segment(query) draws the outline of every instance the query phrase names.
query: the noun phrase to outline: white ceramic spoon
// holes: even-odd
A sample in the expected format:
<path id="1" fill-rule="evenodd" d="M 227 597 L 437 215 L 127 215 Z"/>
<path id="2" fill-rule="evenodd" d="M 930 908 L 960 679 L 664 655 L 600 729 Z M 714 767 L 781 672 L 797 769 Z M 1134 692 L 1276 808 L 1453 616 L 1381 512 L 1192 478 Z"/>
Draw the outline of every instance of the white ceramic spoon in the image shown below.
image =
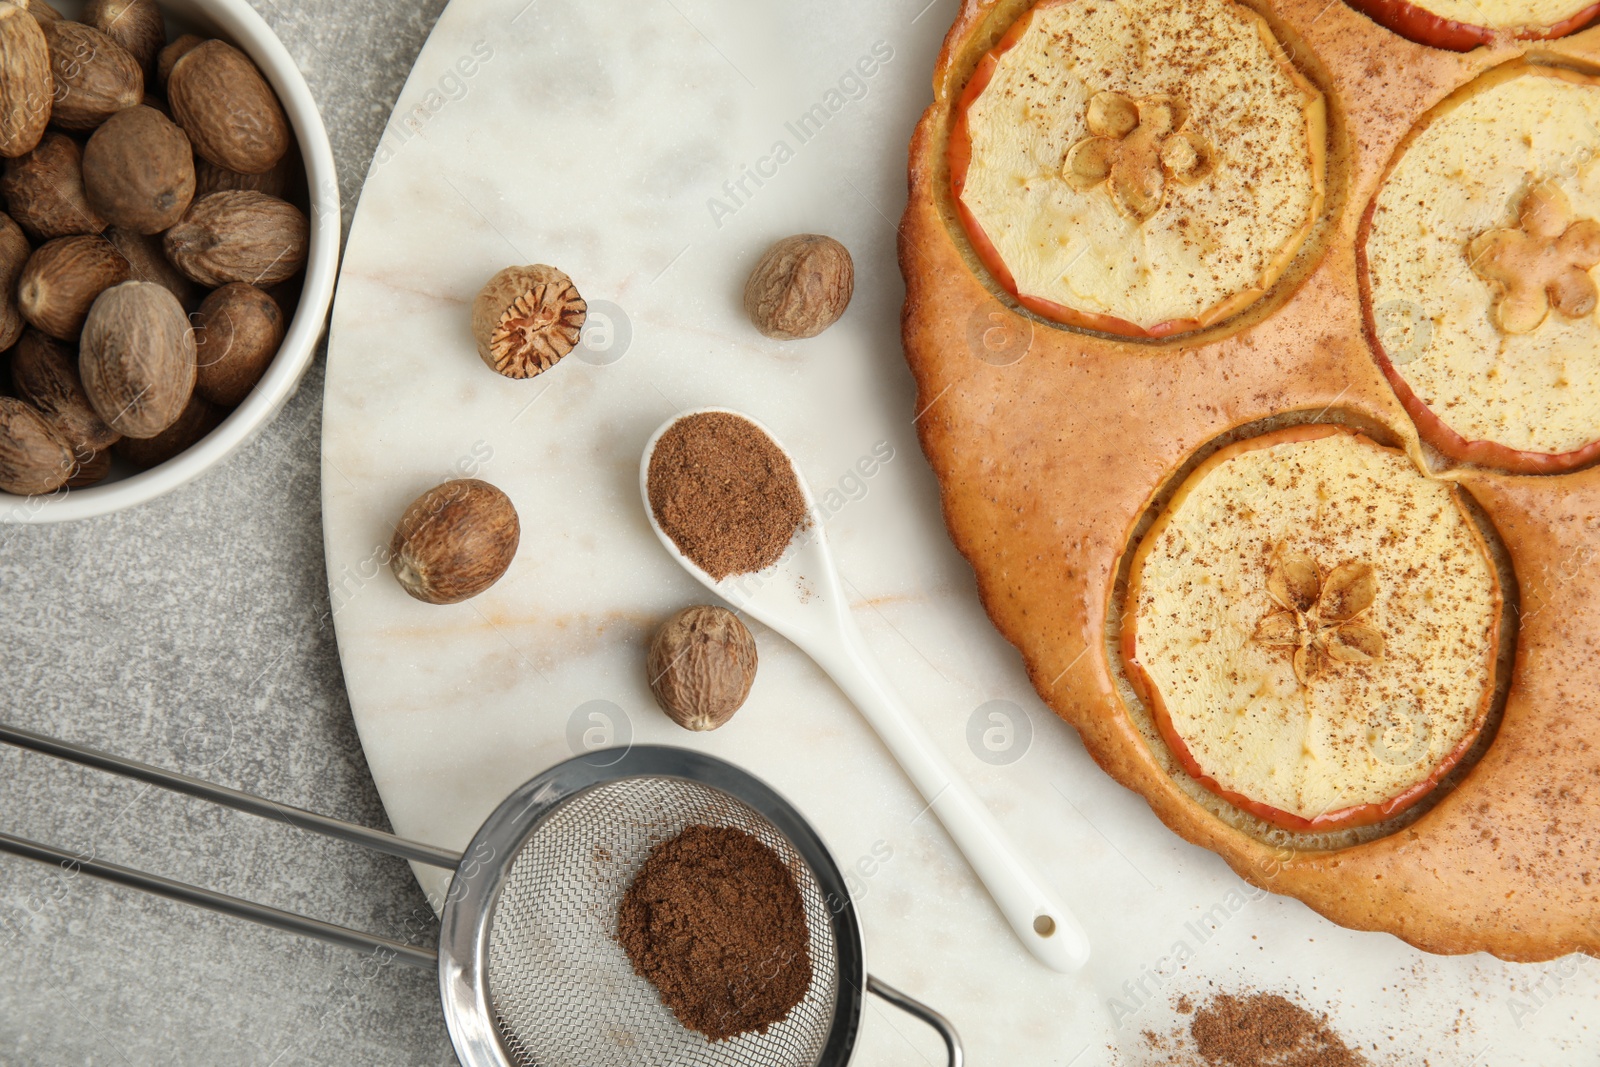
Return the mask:
<path id="1" fill-rule="evenodd" d="M 810 522 L 779 562 L 763 572 L 714 579 L 684 554 L 660 526 L 649 503 L 648 476 L 650 462 L 661 435 L 681 418 L 718 411 L 748 420 L 782 448 L 775 436 L 757 421 L 729 409 L 705 408 L 679 415 L 659 428 L 646 445 L 641 464 L 641 490 L 651 526 L 672 558 L 722 599 L 789 639 L 812 658 L 851 699 L 935 812 L 1026 948 L 1044 965 L 1066 974 L 1081 968 L 1089 958 L 1089 944 L 1081 925 L 1034 870 L 1014 850 L 993 817 L 918 726 L 869 651 L 855 623 L 824 535 L 823 518 L 790 453 L 783 449 L 805 497 Z"/>

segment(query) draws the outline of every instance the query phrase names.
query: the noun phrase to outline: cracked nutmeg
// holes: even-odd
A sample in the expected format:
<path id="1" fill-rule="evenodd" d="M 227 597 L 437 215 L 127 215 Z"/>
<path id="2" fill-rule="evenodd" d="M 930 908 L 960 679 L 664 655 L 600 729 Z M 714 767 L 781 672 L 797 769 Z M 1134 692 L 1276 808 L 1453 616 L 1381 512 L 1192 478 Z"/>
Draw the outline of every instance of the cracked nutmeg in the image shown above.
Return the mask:
<path id="1" fill-rule="evenodd" d="M 1382 658 L 1385 643 L 1382 634 L 1360 619 L 1377 599 L 1378 586 L 1373 566 L 1363 561 L 1348 561 L 1325 573 L 1313 558 L 1280 544 L 1273 555 L 1267 583 L 1268 594 L 1282 610 L 1262 618 L 1253 637 L 1260 644 L 1294 649 L 1292 660 L 1295 676 L 1303 687 L 1331 664 L 1370 664 Z"/>
<path id="2" fill-rule="evenodd" d="M 1474 272 L 1495 288 L 1494 317 L 1501 330 L 1509 335 L 1531 333 L 1545 321 L 1551 309 L 1572 320 L 1591 314 L 1597 306 L 1597 288 L 1588 272 L 1600 262 L 1600 222 L 1588 218 L 1575 220 L 1568 198 L 1555 184 L 1545 183 L 1532 187 L 1521 202 L 1517 226 L 1489 230 L 1471 241 L 1466 252 Z"/>
<path id="3" fill-rule="evenodd" d="M 496 274 L 478 295 L 472 306 L 472 327 L 480 356 L 488 366 L 506 377 L 517 379 L 533 378 L 556 364 L 577 346 L 587 316 L 587 304 L 567 275 L 556 268 L 543 264 L 508 267 Z"/>

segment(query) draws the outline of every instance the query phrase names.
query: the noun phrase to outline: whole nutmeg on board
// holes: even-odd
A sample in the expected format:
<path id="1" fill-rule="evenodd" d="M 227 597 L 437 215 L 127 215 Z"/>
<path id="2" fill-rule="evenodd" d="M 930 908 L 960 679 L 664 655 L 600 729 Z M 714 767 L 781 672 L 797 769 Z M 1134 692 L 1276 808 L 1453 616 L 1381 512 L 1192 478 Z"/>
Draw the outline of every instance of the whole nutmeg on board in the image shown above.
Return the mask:
<path id="1" fill-rule="evenodd" d="M 467 600 L 486 590 L 502 577 L 514 558 L 521 537 L 518 514 L 505 492 L 479 479 L 461 479 L 444 483 L 419 496 L 406 510 L 397 525 L 391 545 L 390 568 L 408 595 L 430 604 L 452 604 Z"/>
<path id="2" fill-rule="evenodd" d="M 659 705 L 676 724 L 693 731 L 710 731 L 724 725 L 743 704 L 751 689 L 757 669 L 757 648 L 751 633 L 731 610 L 713 606 L 695 606 L 677 613 L 659 628 L 651 644 L 647 659 L 649 683 Z"/>
<path id="3" fill-rule="evenodd" d="M 18 307 L 27 322 L 48 335 L 64 341 L 77 341 L 91 306 L 103 291 L 128 279 L 130 267 L 126 260 L 105 238 L 95 235 L 79 235 L 55 239 L 35 249 L 22 270 L 17 289 Z"/>
<path id="4" fill-rule="evenodd" d="M 587 304 L 565 273 L 548 265 L 511 266 L 498 272 L 477 296 L 472 306 L 472 327 L 479 354 L 488 366 L 506 377 L 526 380 L 550 368 L 577 346 L 587 314 Z"/>
<path id="5" fill-rule="evenodd" d="M 810 338 L 820 334 L 842 316 L 852 298 L 854 278 L 853 263 L 847 248 L 831 237 L 803 233 L 780 240 L 767 251 L 750 276 L 744 294 L 745 308 L 754 325 L 766 336 L 782 340 Z"/>
<path id="6" fill-rule="evenodd" d="M 0 156 L 12 158 L 26 154 L 38 144 L 50 119 L 54 87 L 47 40 L 38 20 L 20 5 L 0 4 Z"/>
<path id="7" fill-rule="evenodd" d="M 95 410 L 114 431 L 133 438 L 153 438 L 176 422 L 193 395 L 196 378 L 195 340 L 188 318 L 178 300 L 165 288 L 152 282 L 128 281 L 106 290 L 95 300 L 83 328 L 78 364 L 84 388 Z"/>
<path id="8" fill-rule="evenodd" d="M 7 160 L 0 182 L 0 193 L 12 216 L 34 241 L 45 241 L 64 236 L 101 233 L 109 225 L 90 205 L 84 189 L 81 149 L 72 137 L 56 132 L 47 132 L 32 152 Z"/>
<path id="9" fill-rule="evenodd" d="M 71 131 L 91 131 L 117 112 L 140 103 L 144 96 L 144 78 L 139 62 L 125 49 L 105 34 L 88 25 L 64 18 L 41 24 L 49 50 L 54 89 L 54 101 L 49 118 L 54 126 Z"/>
<path id="10" fill-rule="evenodd" d="M 241 282 L 268 288 L 297 274 L 307 259 L 310 223 L 299 209 L 282 199 L 251 191 L 221 191 L 196 200 L 181 221 L 165 233 L 163 243 L 167 258 L 190 279 L 211 289 L 235 282 Z"/>
<path id="11" fill-rule="evenodd" d="M 191 147 L 185 133 L 158 110 L 142 105 L 119 111 L 94 131 L 82 153 L 82 188 L 95 211 L 111 225 L 143 234 L 159 234 L 183 219 L 196 193 L 196 175 Z"/>
<path id="12" fill-rule="evenodd" d="M 242 173 L 259 173 L 269 170 L 288 152 L 291 142 L 289 123 L 280 103 L 261 73 L 244 53 L 223 41 L 210 39 L 189 49 L 173 64 L 165 87 L 175 120 L 188 135 L 198 156 L 223 168 Z"/>
<path id="13" fill-rule="evenodd" d="M 281 309 L 269 294 L 243 283 L 234 283 L 216 290 L 204 300 L 194 318 L 198 371 L 197 390 L 208 399 L 225 407 L 234 407 L 244 400 L 262 377 L 278 351 L 285 334 L 285 321 Z"/>

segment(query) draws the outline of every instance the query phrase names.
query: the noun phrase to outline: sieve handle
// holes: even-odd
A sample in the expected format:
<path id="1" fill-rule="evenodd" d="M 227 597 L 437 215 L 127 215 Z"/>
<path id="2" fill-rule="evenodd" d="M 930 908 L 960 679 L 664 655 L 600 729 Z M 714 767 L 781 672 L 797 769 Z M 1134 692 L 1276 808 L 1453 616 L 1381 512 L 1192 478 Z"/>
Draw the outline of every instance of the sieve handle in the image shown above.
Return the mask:
<path id="1" fill-rule="evenodd" d="M 454 871 L 461 859 L 461 854 L 272 801 L 264 798 L 91 748 L 0 723 L 0 742 L 150 784 L 173 792 L 188 795 L 326 836 L 362 846 L 386 854 Z"/>
<path id="2" fill-rule="evenodd" d="M 0 832 L 0 852 L 58 867 L 68 876 L 84 875 L 100 880 L 343 947 L 370 953 L 379 966 L 397 962 L 428 970 L 437 968 L 438 958 L 436 951 L 375 936 L 224 894 L 73 853 Z"/>
<path id="3" fill-rule="evenodd" d="M 946 1047 L 948 1058 L 948 1067 L 962 1067 L 964 1060 L 964 1050 L 958 1034 L 948 1019 L 938 1012 L 872 976 L 868 974 L 867 981 L 868 991 L 923 1022 L 938 1032 Z"/>
<path id="4" fill-rule="evenodd" d="M 1074 973 L 1086 963 L 1091 949 L 1080 923 L 1038 873 L 1017 852 L 992 814 L 917 725 L 893 686 L 876 663 L 845 607 L 841 611 L 836 636 L 811 640 L 805 648 L 861 712 L 928 803 L 979 878 L 1020 941 L 1037 960 L 1059 973 Z"/>
<path id="5" fill-rule="evenodd" d="M 402 858 L 454 870 L 462 860 L 460 854 L 332 818 L 97 750 L 0 723 L 0 742 L 115 774 L 238 810 L 287 823 L 291 826 Z M 381 965 L 394 961 L 424 968 L 437 968 L 438 955 L 435 951 L 357 931 L 199 887 L 98 860 L 0 832 L 0 852 L 58 867 L 69 876 L 80 874 L 340 946 L 370 952 Z"/>

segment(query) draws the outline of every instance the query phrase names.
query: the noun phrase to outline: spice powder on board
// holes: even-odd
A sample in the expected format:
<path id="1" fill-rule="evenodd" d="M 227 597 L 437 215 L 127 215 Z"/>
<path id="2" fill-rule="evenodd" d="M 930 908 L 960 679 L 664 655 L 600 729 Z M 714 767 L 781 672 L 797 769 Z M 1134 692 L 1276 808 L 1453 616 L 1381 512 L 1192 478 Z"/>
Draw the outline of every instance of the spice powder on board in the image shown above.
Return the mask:
<path id="1" fill-rule="evenodd" d="M 778 561 L 796 533 L 805 528 L 809 520 L 804 495 L 787 455 L 760 427 L 737 415 L 723 412 L 705 412 L 680 418 L 661 435 L 651 457 L 647 473 L 648 501 L 659 525 L 684 554 L 715 580 L 760 571 Z"/>
<path id="2" fill-rule="evenodd" d="M 1194 1015 L 1187 1028 L 1165 1036 L 1146 1030 L 1143 1036 L 1147 1046 L 1165 1057 L 1157 1061 L 1143 1060 L 1150 1067 L 1156 1062 L 1166 1067 L 1370 1067 L 1370 1061 L 1335 1033 L 1327 1016 L 1318 1016 L 1282 994 L 1245 991 L 1238 994 L 1218 993 L 1198 1007 L 1186 994 L 1178 999 L 1174 1009 L 1181 1015 Z"/>
<path id="3" fill-rule="evenodd" d="M 1197 1012 L 1189 1029 L 1206 1064 L 1218 1067 L 1365 1067 L 1367 1060 L 1349 1047 L 1329 1026 L 1326 1018 L 1315 1015 L 1282 995 L 1267 992 L 1241 996 L 1221 993 Z"/>

